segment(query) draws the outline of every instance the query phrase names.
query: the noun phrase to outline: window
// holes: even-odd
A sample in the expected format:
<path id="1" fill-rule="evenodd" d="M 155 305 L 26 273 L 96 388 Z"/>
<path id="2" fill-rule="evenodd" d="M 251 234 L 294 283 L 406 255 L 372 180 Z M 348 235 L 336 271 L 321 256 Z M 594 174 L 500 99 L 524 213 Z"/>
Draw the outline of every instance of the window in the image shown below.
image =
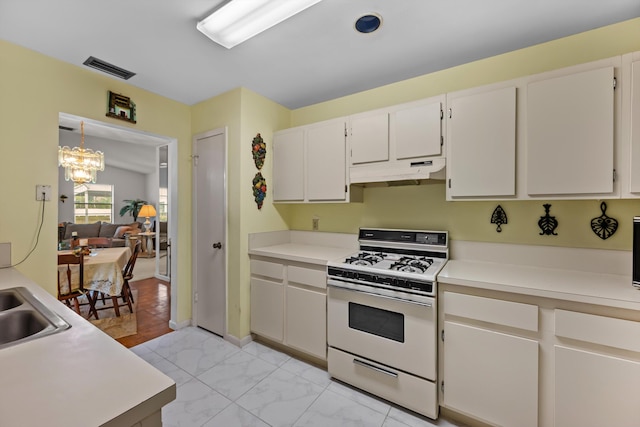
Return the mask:
<path id="1" fill-rule="evenodd" d="M 157 217 L 158 221 L 167 221 L 168 215 L 168 188 L 159 187 L 159 199 Z"/>
<path id="2" fill-rule="evenodd" d="M 97 184 L 82 184 L 74 186 L 74 222 L 79 224 L 84 223 L 94 223 L 99 221 L 112 222 L 113 214 L 113 185 Z"/>

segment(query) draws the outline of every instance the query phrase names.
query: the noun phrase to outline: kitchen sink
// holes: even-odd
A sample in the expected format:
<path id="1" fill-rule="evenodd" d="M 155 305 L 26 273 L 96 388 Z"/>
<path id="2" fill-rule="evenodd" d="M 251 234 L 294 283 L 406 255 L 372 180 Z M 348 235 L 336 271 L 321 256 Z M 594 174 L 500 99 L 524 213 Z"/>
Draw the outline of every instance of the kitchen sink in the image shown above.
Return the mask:
<path id="1" fill-rule="evenodd" d="M 53 334 L 70 328 L 69 324 L 58 315 L 47 308 L 24 286 L 0 290 L 0 349 Z"/>

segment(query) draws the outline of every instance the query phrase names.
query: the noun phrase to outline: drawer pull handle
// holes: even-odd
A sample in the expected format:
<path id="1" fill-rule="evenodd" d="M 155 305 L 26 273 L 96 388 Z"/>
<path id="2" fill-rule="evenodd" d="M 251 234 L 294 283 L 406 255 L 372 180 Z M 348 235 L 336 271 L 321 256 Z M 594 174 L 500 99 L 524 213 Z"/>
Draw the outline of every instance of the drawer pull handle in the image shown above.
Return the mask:
<path id="1" fill-rule="evenodd" d="M 398 377 L 398 374 L 392 371 L 381 368 L 373 365 L 364 361 L 356 359 L 353 359 L 353 363 L 360 366 L 368 368 L 380 373 L 396 378 Z"/>

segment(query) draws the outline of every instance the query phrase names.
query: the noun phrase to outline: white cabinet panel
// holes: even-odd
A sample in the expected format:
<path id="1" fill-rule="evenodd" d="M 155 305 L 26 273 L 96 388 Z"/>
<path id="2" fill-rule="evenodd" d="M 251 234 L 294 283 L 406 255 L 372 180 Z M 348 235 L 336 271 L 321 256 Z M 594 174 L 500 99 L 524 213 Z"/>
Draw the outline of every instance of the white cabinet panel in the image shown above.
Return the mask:
<path id="1" fill-rule="evenodd" d="M 302 129 L 294 129 L 289 131 L 274 134 L 273 143 L 273 197 L 274 201 L 304 201 L 304 134 Z"/>
<path id="2" fill-rule="evenodd" d="M 276 341 L 282 342 L 284 337 L 284 285 L 281 283 L 274 282 L 257 278 L 251 278 L 251 311 L 250 309 L 251 318 L 250 323 L 251 327 L 251 331 Z"/>
<path id="3" fill-rule="evenodd" d="M 630 191 L 633 193 L 640 193 L 640 61 L 632 63 L 631 92 L 631 128 L 630 132 L 631 140 L 631 174 Z"/>
<path id="4" fill-rule="evenodd" d="M 320 292 L 288 285 L 286 292 L 286 343 L 287 345 L 310 354 L 326 361 L 327 342 L 326 325 L 326 293 Z"/>
<path id="5" fill-rule="evenodd" d="M 389 114 L 386 112 L 369 113 L 352 116 L 350 119 L 350 126 L 351 140 L 350 144 L 351 152 L 351 164 L 356 164 L 385 161 L 389 160 Z"/>
<path id="6" fill-rule="evenodd" d="M 538 343 L 532 340 L 448 321 L 445 321 L 444 364 L 444 402 L 446 406 L 493 424 L 503 426 L 533 427 L 538 425 Z"/>
<path id="7" fill-rule="evenodd" d="M 428 104 L 402 108 L 392 113 L 390 119 L 392 124 L 391 131 L 391 139 L 395 138 L 396 159 L 406 159 L 430 156 L 437 156 L 441 154 L 441 111 L 442 107 L 440 102 L 433 102 Z"/>
<path id="8" fill-rule="evenodd" d="M 555 346 L 555 427 L 600 427 L 604 426 L 631 427 L 640 426 L 640 408 L 637 397 L 640 380 L 640 363 L 606 355 L 559 346 Z"/>
<path id="9" fill-rule="evenodd" d="M 529 83 L 527 90 L 527 115 L 526 119 L 527 135 L 527 194 L 532 195 L 572 195 L 613 193 L 614 119 L 614 91 L 613 87 L 614 71 L 613 66 Z"/>
<path id="10" fill-rule="evenodd" d="M 516 135 L 516 87 L 507 87 L 476 93 L 462 92 L 448 95 L 449 115 L 447 120 L 448 150 L 447 156 L 448 182 L 447 195 L 449 199 L 459 197 L 495 197 L 515 195 Z"/>
<path id="11" fill-rule="evenodd" d="M 345 122 L 341 120 L 322 123 L 318 125 L 310 126 L 306 129 L 307 189 L 307 201 L 318 201 L 345 200 L 347 183 Z"/>

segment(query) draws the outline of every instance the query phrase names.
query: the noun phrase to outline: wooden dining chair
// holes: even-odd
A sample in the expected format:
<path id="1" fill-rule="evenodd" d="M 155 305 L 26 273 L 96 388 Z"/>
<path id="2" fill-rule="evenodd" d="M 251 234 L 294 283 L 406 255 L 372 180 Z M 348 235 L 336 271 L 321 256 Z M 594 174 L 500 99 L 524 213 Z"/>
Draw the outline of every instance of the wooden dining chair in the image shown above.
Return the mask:
<path id="1" fill-rule="evenodd" d="M 92 238 L 86 238 L 88 247 L 97 248 L 109 248 L 113 246 L 113 242 L 112 238 L 104 237 L 94 237 Z M 78 246 L 81 239 L 73 239 L 71 242 L 71 248 L 74 248 Z"/>
<path id="2" fill-rule="evenodd" d="M 58 254 L 58 266 L 64 266 L 63 269 L 58 268 L 57 293 L 58 300 L 62 301 L 70 308 L 74 309 L 78 314 L 82 315 L 80 306 L 85 304 L 89 305 L 89 313 L 87 317 L 89 319 L 93 313 L 98 320 L 98 316 L 93 299 L 88 295 L 88 291 L 84 289 L 84 255 L 77 256 L 73 254 Z M 73 274 L 73 266 L 78 266 L 78 276 Z M 80 303 L 79 297 L 86 296 L 87 302 Z M 61 275 L 67 279 L 62 281 Z M 73 300 L 74 307 L 70 306 Z"/>
<path id="3" fill-rule="evenodd" d="M 135 303 L 129 282 L 133 277 L 133 270 L 139 253 L 141 249 L 141 243 L 139 240 L 134 246 L 130 257 L 122 272 L 123 280 L 123 286 L 120 295 L 115 296 L 107 295 L 103 293 L 100 294 L 103 306 L 95 310 L 104 310 L 113 308 L 117 317 L 120 317 L 120 309 L 119 298 L 122 298 L 123 303 L 129 308 L 130 313 L 133 313 L 133 304 Z M 107 298 L 110 298 L 112 302 L 112 306 L 106 306 L 105 302 Z"/>

